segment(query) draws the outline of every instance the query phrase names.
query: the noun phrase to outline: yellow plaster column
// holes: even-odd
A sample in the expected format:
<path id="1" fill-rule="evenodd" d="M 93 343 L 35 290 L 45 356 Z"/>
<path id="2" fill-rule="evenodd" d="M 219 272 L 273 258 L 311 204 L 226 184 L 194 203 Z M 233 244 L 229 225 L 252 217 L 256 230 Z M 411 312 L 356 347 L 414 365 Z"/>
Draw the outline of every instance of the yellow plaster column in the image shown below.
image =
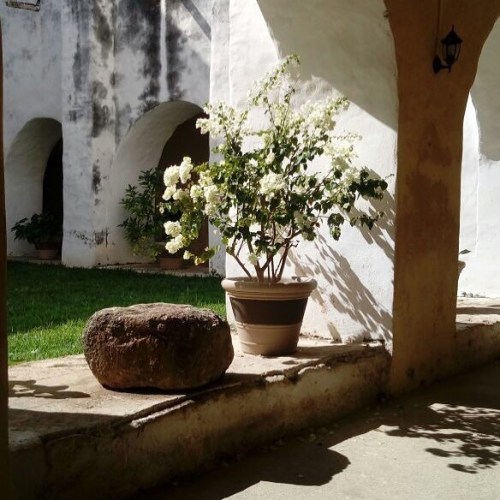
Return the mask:
<path id="1" fill-rule="evenodd" d="M 0 28 L 0 498 L 8 498 L 8 486 L 10 482 L 8 471 L 8 431 L 7 406 L 8 402 L 7 345 L 6 310 L 6 241 L 4 189 L 3 118 L 3 75 L 2 44 L 1 25 Z"/>
<path id="2" fill-rule="evenodd" d="M 437 33 L 439 0 L 385 0 L 395 44 L 398 73 L 399 112 L 397 181 L 396 190 L 396 239 L 394 289 L 393 357 L 390 382 L 391 391 L 396 393 L 414 388 L 454 371 L 454 358 L 460 201 L 460 178 L 462 147 L 462 126 L 469 90 L 474 80 L 482 47 L 500 12 L 500 0 L 470 0 L 442 1 L 442 23 Z M 450 31 L 452 24 L 463 41 L 460 58 L 451 71 L 443 70 L 436 76 L 432 68 L 436 39 L 440 40 Z"/>

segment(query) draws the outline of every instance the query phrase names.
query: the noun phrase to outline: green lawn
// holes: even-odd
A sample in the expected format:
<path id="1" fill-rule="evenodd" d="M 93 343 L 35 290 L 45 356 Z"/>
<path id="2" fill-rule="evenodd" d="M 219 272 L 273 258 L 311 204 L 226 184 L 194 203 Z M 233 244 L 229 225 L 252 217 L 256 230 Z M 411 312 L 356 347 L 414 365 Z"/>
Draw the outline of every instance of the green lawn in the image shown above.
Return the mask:
<path id="1" fill-rule="evenodd" d="M 82 352 L 81 335 L 87 319 L 96 311 L 105 307 L 130 305 L 140 303 L 165 302 L 189 304 L 214 310 L 217 314 L 225 315 L 224 295 L 219 278 L 183 277 L 149 274 L 140 274 L 130 271 L 94 269 L 70 269 L 58 266 L 8 262 L 8 322 L 9 360 L 10 364 L 24 361 L 51 358 Z"/>

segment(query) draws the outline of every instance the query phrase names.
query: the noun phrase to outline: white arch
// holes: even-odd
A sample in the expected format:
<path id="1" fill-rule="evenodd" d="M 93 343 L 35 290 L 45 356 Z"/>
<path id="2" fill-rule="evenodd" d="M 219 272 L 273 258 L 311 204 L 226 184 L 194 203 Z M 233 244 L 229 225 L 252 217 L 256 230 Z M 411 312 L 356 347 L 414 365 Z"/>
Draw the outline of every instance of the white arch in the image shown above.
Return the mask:
<path id="1" fill-rule="evenodd" d="M 62 136 L 62 127 L 60 122 L 51 118 L 35 118 L 26 123 L 13 140 L 6 157 L 5 164 L 6 206 L 6 213 L 8 248 L 9 254 L 19 255 L 33 249 L 25 242 L 15 241 L 10 229 L 18 220 L 42 211 L 43 195 L 43 178 L 48 159 L 52 150 Z"/>
<path id="2" fill-rule="evenodd" d="M 200 107 L 192 103 L 183 101 L 173 101 L 171 102 L 164 102 L 145 114 L 135 122 L 119 146 L 110 174 L 109 191 L 103 198 L 108 202 L 108 247 L 110 254 L 107 259 L 114 262 L 138 261 L 139 259 L 131 254 L 128 244 L 124 238 L 123 231 L 118 226 L 126 216 L 120 201 L 124 195 L 127 185 L 137 183 L 139 172 L 158 166 L 164 146 L 179 125 L 203 111 Z"/>

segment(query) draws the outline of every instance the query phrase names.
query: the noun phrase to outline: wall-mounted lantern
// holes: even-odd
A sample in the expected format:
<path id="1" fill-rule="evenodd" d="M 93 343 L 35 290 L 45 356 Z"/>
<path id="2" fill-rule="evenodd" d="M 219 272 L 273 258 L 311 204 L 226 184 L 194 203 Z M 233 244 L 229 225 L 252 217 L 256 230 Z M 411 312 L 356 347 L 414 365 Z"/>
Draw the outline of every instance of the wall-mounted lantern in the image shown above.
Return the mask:
<path id="1" fill-rule="evenodd" d="M 440 57 L 436 55 L 433 61 L 433 69 L 436 74 L 443 69 L 447 69 L 451 73 L 451 67 L 458 59 L 460 54 L 462 39 L 456 34 L 453 24 L 451 31 L 441 41 L 442 58 L 446 64 L 443 64 Z"/>

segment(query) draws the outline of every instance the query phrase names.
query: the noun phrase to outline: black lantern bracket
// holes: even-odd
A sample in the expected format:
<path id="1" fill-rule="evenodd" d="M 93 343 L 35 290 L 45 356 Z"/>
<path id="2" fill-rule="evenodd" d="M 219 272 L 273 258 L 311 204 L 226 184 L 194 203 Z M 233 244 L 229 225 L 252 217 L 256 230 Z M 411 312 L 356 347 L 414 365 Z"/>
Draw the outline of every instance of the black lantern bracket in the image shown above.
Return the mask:
<path id="1" fill-rule="evenodd" d="M 446 69 L 450 72 L 453 65 L 458 59 L 460 54 L 462 39 L 457 34 L 454 29 L 454 25 L 453 24 L 451 30 L 441 41 L 442 59 L 444 60 L 444 64 L 439 56 L 437 54 L 434 58 L 432 66 L 435 74 L 439 73 L 442 69 Z"/>

